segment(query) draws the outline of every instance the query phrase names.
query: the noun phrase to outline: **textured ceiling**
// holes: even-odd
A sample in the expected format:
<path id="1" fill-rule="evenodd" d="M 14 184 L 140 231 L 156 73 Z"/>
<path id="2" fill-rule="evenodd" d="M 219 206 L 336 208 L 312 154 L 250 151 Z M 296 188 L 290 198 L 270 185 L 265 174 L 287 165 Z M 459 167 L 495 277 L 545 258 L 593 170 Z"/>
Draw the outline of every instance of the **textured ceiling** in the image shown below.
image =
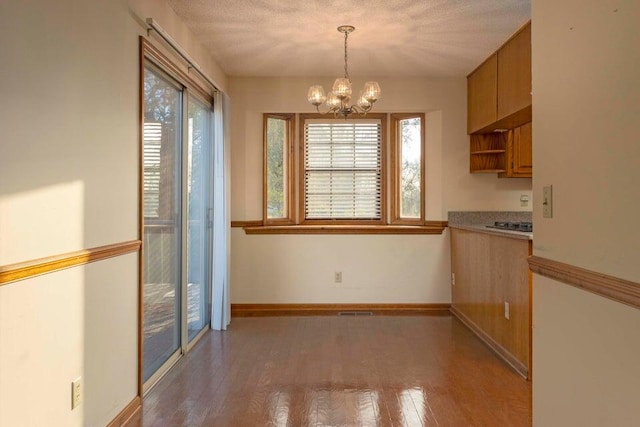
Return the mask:
<path id="1" fill-rule="evenodd" d="M 357 28 L 349 37 L 349 71 L 352 76 L 415 76 L 430 77 L 465 76 L 530 18 L 530 0 L 260 0 L 169 0 L 170 5 L 209 50 L 217 62 L 228 76 L 337 76 L 343 72 L 343 35 L 335 31 L 338 26 L 348 24 Z"/>

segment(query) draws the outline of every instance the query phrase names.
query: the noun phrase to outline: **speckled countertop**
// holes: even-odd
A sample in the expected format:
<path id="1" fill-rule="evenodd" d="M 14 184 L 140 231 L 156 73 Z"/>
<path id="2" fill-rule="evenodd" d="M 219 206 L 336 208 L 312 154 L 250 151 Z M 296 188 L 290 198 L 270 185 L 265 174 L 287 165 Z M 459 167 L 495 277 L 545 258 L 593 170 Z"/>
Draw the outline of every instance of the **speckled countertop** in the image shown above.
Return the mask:
<path id="1" fill-rule="evenodd" d="M 455 211 L 448 214 L 448 226 L 452 228 L 456 228 L 473 231 L 527 240 L 533 240 L 533 232 L 523 232 L 508 230 L 503 230 L 485 227 L 497 221 L 520 222 L 532 222 L 532 212 L 528 211 Z"/>

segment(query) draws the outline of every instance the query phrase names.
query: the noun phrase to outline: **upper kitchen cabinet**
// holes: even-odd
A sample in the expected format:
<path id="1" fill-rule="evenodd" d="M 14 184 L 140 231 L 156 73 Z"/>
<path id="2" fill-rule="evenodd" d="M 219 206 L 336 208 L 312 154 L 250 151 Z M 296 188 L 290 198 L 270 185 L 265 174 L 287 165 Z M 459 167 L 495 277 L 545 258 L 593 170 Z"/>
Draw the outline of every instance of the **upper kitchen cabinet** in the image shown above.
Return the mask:
<path id="1" fill-rule="evenodd" d="M 531 27 L 530 22 L 508 41 L 498 52 L 497 93 L 497 118 L 501 119 L 509 116 L 532 105 L 531 90 L 532 86 L 531 71 Z"/>
<path id="2" fill-rule="evenodd" d="M 472 73 L 468 77 L 468 132 L 472 133 L 476 130 L 481 129 L 496 122 L 497 118 L 497 86 L 498 58 L 497 54 L 493 54 Z"/>
<path id="3" fill-rule="evenodd" d="M 467 77 L 468 83 L 468 134 L 491 132 L 497 129 L 512 129 L 531 121 L 531 24 L 527 23 L 495 53 L 491 56 Z"/>

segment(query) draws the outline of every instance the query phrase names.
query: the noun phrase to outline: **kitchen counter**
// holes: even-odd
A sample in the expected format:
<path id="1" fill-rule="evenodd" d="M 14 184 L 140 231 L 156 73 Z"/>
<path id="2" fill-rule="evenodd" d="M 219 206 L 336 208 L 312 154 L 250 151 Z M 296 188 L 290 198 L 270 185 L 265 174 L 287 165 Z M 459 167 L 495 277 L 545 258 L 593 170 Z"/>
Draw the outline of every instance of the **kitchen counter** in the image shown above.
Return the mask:
<path id="1" fill-rule="evenodd" d="M 523 232 L 511 230 L 505 230 L 485 227 L 488 225 L 493 225 L 496 221 L 515 222 L 531 222 L 532 218 L 532 212 L 528 211 L 461 211 L 455 212 L 453 211 L 448 213 L 448 227 L 472 231 L 526 240 L 533 240 L 533 232 Z"/>
<path id="2" fill-rule="evenodd" d="M 479 232 L 496 235 L 509 237 L 511 238 L 527 240 L 533 240 L 533 232 L 524 232 L 509 230 L 505 230 L 485 227 L 487 226 L 483 224 L 473 224 L 469 225 L 457 224 L 449 224 L 448 227 L 451 228 L 456 228 L 471 231 Z"/>

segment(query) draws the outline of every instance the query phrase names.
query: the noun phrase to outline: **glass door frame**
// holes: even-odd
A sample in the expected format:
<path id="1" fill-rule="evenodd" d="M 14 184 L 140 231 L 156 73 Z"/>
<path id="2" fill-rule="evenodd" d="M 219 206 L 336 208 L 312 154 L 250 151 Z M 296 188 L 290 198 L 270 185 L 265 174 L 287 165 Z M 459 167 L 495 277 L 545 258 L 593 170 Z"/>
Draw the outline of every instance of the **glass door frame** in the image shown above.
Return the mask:
<path id="1" fill-rule="evenodd" d="M 179 347 L 145 382 L 144 374 L 144 244 L 139 253 L 138 332 L 138 394 L 141 398 L 154 386 L 185 353 L 189 351 L 210 328 L 210 320 L 189 342 L 188 325 L 188 294 L 187 290 L 188 280 L 188 190 L 188 151 L 189 147 L 188 134 L 188 109 L 190 97 L 209 108 L 209 138 L 206 158 L 209 165 L 206 176 L 208 188 L 208 203 L 206 219 L 207 240 L 206 263 L 207 267 L 206 284 L 208 288 L 206 309 L 211 309 L 213 266 L 212 267 L 213 243 L 212 210 L 213 204 L 213 156 L 214 100 L 210 92 L 166 56 L 145 38 L 140 35 L 139 100 L 140 175 L 139 186 L 139 239 L 144 242 L 144 118 L 145 108 L 144 85 L 145 68 L 148 66 L 181 89 L 181 111 L 180 184 L 179 182 L 181 222 L 180 227 L 180 294 L 181 298 L 179 318 L 180 324 L 180 338 Z"/>

